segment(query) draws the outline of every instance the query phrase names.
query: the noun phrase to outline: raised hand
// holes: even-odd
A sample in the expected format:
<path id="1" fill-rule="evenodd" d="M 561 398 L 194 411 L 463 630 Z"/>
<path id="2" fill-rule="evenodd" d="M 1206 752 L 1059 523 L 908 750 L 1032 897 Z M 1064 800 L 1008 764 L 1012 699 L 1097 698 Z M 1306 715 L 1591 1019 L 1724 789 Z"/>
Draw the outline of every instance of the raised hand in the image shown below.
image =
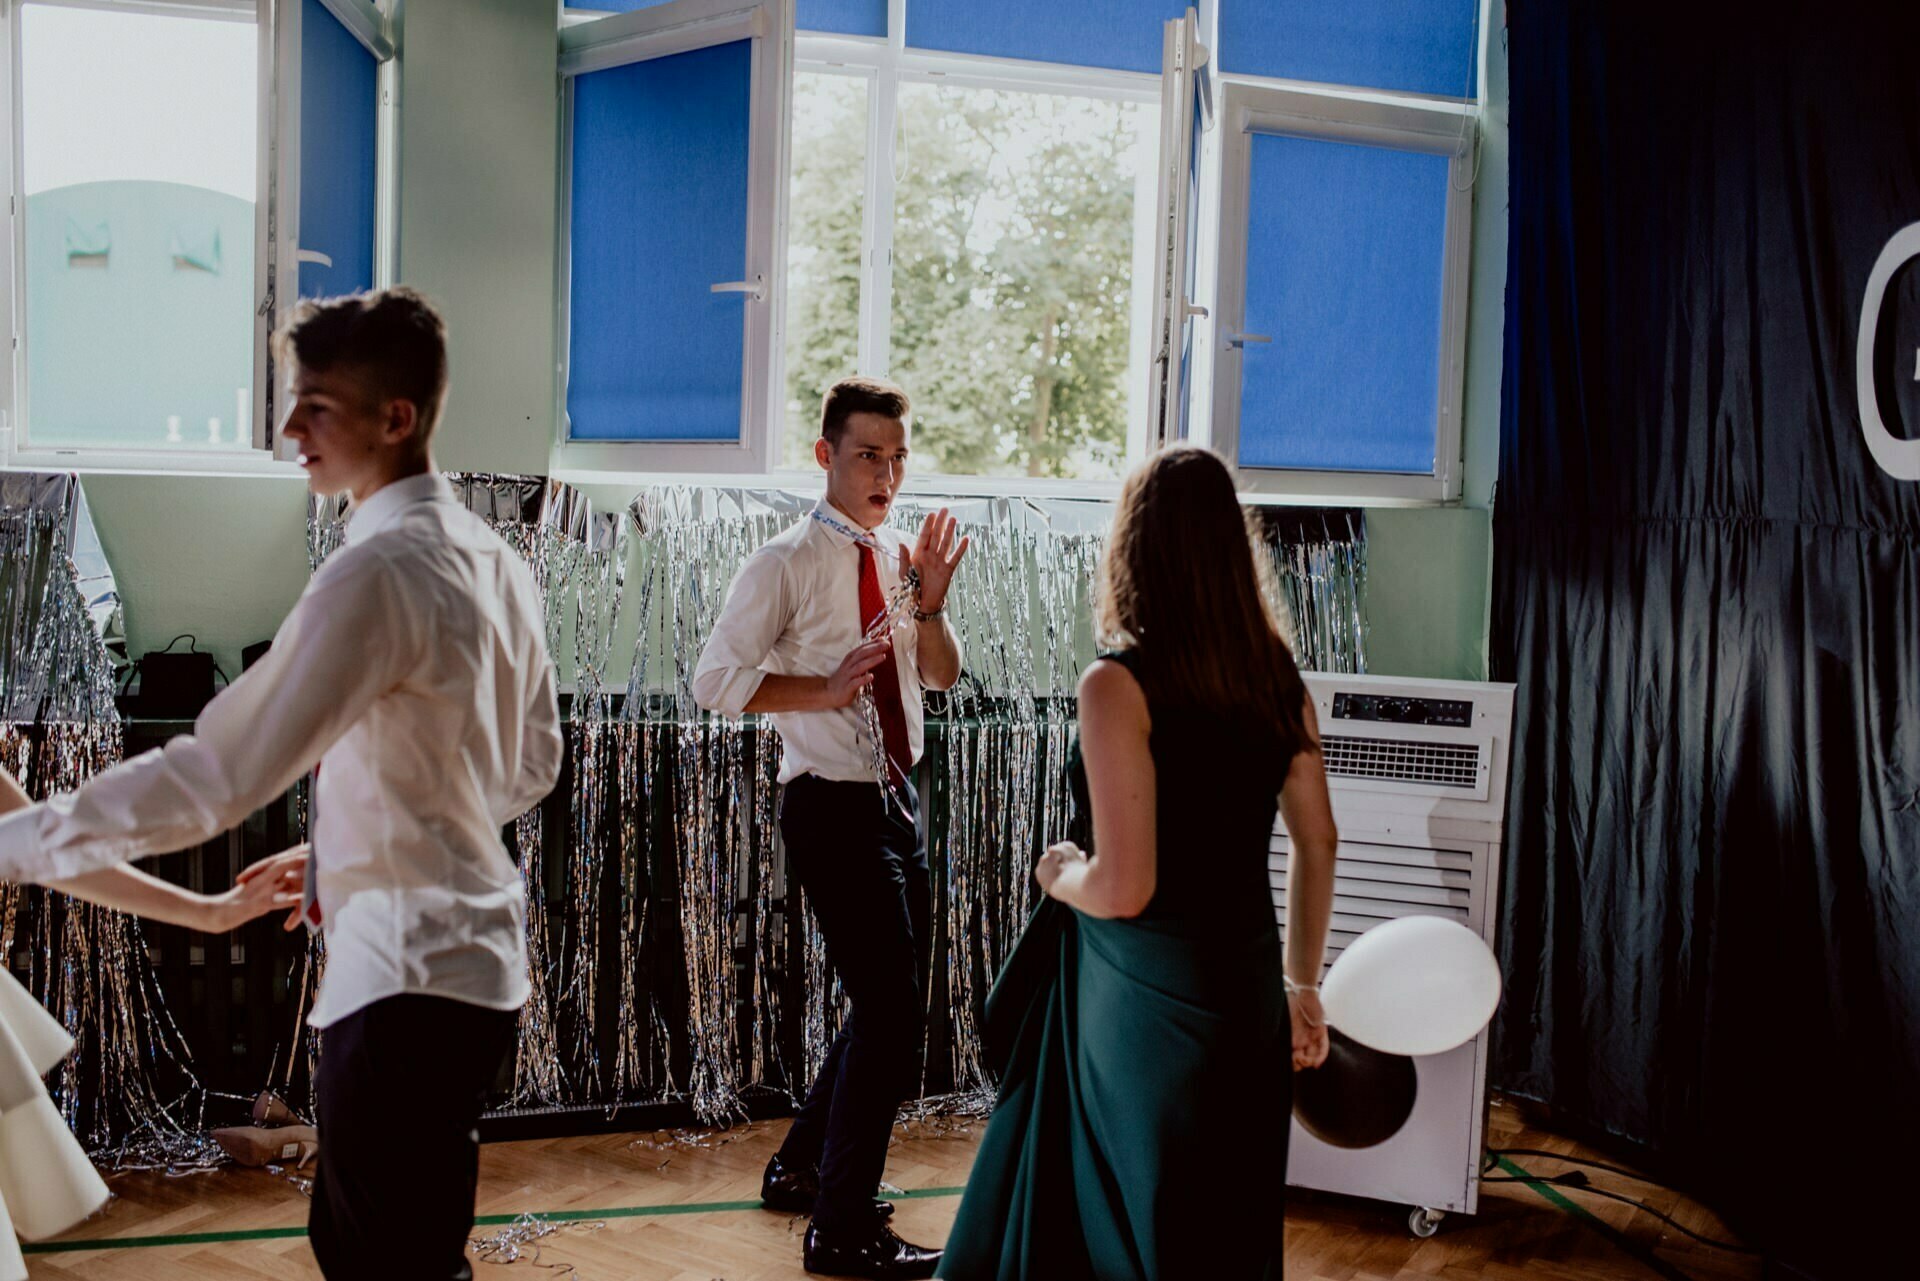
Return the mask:
<path id="1" fill-rule="evenodd" d="M 958 536 L 958 520 L 944 508 L 926 517 L 911 554 L 905 547 L 900 549 L 900 568 L 903 579 L 909 570 L 918 570 L 920 579 L 920 611 L 928 613 L 936 612 L 943 606 L 954 575 L 970 544 L 970 537 Z"/>

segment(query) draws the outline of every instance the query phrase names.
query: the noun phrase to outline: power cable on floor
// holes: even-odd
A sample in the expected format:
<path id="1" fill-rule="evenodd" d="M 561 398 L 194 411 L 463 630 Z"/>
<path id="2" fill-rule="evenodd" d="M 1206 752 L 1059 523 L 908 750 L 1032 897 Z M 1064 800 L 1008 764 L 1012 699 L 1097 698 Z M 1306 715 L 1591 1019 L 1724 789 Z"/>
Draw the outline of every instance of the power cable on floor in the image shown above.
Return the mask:
<path id="1" fill-rule="evenodd" d="M 1482 1176 L 1482 1183 L 1537 1183 L 1594 1194 L 1632 1206 L 1664 1222 L 1674 1229 L 1706 1246 L 1739 1254 L 1762 1257 L 1765 1252 L 1743 1245 L 1710 1238 L 1689 1228 L 1644 1201 L 1596 1187 L 1583 1171 L 1573 1170 L 1552 1176 L 1530 1175 L 1520 1176 Z M 1677 1191 L 1646 1177 L 1607 1163 L 1536 1149 L 1490 1149 L 1488 1153 L 1491 1157 L 1525 1155 L 1589 1166 L 1670 1191 Z"/>

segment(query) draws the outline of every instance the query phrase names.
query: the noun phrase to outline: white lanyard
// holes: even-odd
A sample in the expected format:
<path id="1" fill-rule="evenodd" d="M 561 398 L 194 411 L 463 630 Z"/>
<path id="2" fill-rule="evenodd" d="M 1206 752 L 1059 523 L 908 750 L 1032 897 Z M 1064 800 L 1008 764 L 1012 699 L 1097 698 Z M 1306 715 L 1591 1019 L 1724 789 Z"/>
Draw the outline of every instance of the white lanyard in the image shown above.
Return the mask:
<path id="1" fill-rule="evenodd" d="M 878 541 L 870 531 L 857 529 L 829 515 L 821 507 L 815 507 L 811 513 L 812 518 L 828 528 L 845 536 L 862 546 L 877 554 L 882 550 Z"/>

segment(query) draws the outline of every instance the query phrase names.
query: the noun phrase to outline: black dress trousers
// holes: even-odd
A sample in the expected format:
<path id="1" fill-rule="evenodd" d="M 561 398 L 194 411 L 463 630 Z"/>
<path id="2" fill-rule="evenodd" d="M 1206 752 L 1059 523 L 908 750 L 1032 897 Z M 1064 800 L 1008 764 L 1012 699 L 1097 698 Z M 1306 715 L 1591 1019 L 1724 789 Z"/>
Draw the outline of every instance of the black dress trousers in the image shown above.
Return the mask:
<path id="1" fill-rule="evenodd" d="M 324 1029 L 316 1082 L 320 1154 L 310 1213 L 309 1238 L 323 1275 L 333 1281 L 409 1278 L 464 1281 L 472 1276 L 465 1249 L 473 1226 L 479 1150 L 477 1124 L 488 1095 L 515 1044 L 519 1014 L 434 996 L 408 994 L 378 1000 Z"/>

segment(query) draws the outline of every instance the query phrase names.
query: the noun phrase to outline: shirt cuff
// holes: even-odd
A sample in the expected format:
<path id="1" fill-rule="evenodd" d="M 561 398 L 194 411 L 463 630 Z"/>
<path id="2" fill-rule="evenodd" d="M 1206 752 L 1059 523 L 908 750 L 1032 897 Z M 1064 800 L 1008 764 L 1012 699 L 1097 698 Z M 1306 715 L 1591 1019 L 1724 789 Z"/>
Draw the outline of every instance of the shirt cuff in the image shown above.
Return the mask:
<path id="1" fill-rule="evenodd" d="M 41 882 L 47 879 L 62 879 L 54 871 L 43 847 L 41 821 L 47 808 L 41 802 L 0 817 L 0 879 L 9 882 Z"/>
<path id="2" fill-rule="evenodd" d="M 698 703 L 709 710 L 731 718 L 738 718 L 745 714 L 748 705 L 768 675 L 760 668 L 744 668 L 718 669 L 696 676 L 694 692 Z"/>

